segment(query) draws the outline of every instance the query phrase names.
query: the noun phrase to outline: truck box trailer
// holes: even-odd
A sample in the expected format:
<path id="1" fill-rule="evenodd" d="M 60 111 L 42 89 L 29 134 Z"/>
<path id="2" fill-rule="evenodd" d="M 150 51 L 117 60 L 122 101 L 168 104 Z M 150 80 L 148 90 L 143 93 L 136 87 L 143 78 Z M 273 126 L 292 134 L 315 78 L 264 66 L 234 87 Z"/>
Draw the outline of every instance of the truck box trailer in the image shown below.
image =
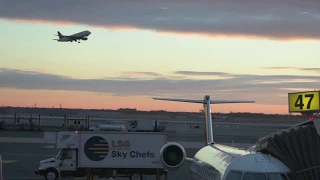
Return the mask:
<path id="1" fill-rule="evenodd" d="M 45 176 L 46 180 L 50 176 L 55 180 L 61 177 L 75 177 L 96 176 L 109 178 L 112 177 L 138 177 L 137 179 L 142 179 L 143 175 L 157 175 L 157 177 L 163 175 L 167 176 L 167 172 L 161 163 L 160 158 L 160 150 L 167 142 L 167 134 L 155 132 L 150 133 L 132 132 L 103 132 L 82 131 L 78 132 L 60 132 L 56 133 L 56 148 L 61 149 L 56 157 L 40 161 L 40 165 L 39 169 L 35 170 L 36 174 Z"/>

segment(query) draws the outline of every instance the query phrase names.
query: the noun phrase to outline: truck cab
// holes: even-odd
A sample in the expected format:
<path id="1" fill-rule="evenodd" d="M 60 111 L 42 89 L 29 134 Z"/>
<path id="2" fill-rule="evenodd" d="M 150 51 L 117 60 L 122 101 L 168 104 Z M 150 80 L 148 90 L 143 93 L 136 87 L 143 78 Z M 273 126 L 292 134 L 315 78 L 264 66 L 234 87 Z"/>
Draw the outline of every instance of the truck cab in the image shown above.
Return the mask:
<path id="1" fill-rule="evenodd" d="M 40 161 L 40 165 L 38 170 L 35 171 L 36 174 L 43 175 L 48 180 L 55 180 L 59 178 L 60 177 L 75 177 L 79 176 L 80 177 L 84 175 L 80 175 L 77 171 L 77 150 L 75 149 L 60 149 L 60 150 L 55 158 L 51 158 L 44 160 Z"/>
<path id="2" fill-rule="evenodd" d="M 77 151 L 74 149 L 61 149 L 57 155 L 56 158 L 57 165 L 58 165 L 60 170 L 67 171 L 74 171 L 76 170 L 77 160 Z"/>

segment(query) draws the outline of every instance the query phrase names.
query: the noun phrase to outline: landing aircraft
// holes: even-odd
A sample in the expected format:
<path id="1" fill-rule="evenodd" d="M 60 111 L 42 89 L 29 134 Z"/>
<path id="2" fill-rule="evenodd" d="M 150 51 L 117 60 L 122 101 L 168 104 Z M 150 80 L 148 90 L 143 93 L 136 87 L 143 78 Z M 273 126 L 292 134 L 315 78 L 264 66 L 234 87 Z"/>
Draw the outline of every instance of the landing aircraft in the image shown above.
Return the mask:
<path id="1" fill-rule="evenodd" d="M 210 100 L 210 95 L 205 95 L 203 100 L 182 99 L 166 98 L 152 98 L 156 100 L 174 101 L 181 102 L 198 103 L 203 104 L 205 115 L 206 145 L 197 152 L 193 158 L 186 157 L 186 152 L 183 146 L 175 142 L 169 142 L 162 147 L 160 152 L 161 162 L 167 170 L 177 170 L 183 166 L 187 162 L 191 162 L 190 171 L 190 175 L 193 180 L 289 180 L 290 170 L 283 162 L 276 158 L 269 155 L 258 152 L 255 151 L 255 147 L 253 146 L 247 150 L 239 149 L 232 147 L 214 143 L 213 138 L 213 131 L 210 104 L 241 103 L 254 103 L 255 101 L 220 100 Z"/>
<path id="2" fill-rule="evenodd" d="M 91 34 L 91 32 L 86 30 L 87 31 L 84 31 L 68 36 L 63 35 L 58 31 L 56 36 L 59 36 L 59 39 L 54 39 L 52 40 L 56 40 L 60 42 L 72 42 L 74 41 L 80 43 L 80 39 L 81 40 L 87 40 L 89 35 Z M 79 41 L 77 41 L 78 39 Z"/>

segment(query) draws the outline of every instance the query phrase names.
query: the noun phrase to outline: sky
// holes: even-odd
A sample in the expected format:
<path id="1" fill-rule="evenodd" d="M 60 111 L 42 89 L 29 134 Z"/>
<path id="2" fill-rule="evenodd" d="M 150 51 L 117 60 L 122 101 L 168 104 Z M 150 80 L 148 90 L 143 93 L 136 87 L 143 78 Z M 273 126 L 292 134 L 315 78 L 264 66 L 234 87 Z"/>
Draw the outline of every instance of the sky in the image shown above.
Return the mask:
<path id="1" fill-rule="evenodd" d="M 165 97 L 203 99 L 203 95 L 210 95 L 213 100 L 254 100 L 255 104 L 224 104 L 212 106 L 212 112 L 247 112 L 288 114 L 288 93 L 292 92 L 320 90 L 320 56 L 319 52 L 320 42 L 320 0 L 262 0 L 258 1 L 252 0 L 156 0 L 93 0 L 46 1 L 34 0 L 27 1 L 19 0 L 0 0 L 0 31 L 2 35 L 0 50 L 0 105 L 9 106 L 24 106 L 51 107 L 82 108 L 104 109 L 135 108 L 143 110 L 198 111 L 203 107 L 199 104 L 159 101 L 153 100 L 152 97 Z M 87 41 L 78 42 L 55 42 L 57 31 L 65 35 L 69 35 L 88 29 L 91 33 Z"/>

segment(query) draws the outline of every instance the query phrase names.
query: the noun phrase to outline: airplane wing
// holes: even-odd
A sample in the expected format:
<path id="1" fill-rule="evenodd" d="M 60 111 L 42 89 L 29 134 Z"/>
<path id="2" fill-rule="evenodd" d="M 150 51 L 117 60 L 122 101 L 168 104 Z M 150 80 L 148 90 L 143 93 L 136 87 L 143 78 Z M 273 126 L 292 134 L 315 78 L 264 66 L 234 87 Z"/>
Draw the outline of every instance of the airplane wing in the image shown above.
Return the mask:
<path id="1" fill-rule="evenodd" d="M 199 100 L 187 99 L 183 99 L 167 98 L 154 98 L 152 99 L 159 100 L 171 101 L 182 102 L 198 103 L 202 104 L 206 102 L 203 100 Z M 249 101 L 233 100 L 210 100 L 210 104 L 218 104 L 235 103 L 255 103 L 255 101 Z"/>
<path id="2" fill-rule="evenodd" d="M 199 103 L 203 104 L 204 102 L 204 100 L 198 100 L 186 99 L 182 99 L 168 98 L 154 98 L 152 99 L 159 100 L 171 101 L 182 102 L 188 102 L 195 103 Z"/>
<path id="3" fill-rule="evenodd" d="M 255 101 L 248 101 L 234 100 L 210 100 L 210 104 L 219 104 L 234 103 L 255 103 Z"/>

